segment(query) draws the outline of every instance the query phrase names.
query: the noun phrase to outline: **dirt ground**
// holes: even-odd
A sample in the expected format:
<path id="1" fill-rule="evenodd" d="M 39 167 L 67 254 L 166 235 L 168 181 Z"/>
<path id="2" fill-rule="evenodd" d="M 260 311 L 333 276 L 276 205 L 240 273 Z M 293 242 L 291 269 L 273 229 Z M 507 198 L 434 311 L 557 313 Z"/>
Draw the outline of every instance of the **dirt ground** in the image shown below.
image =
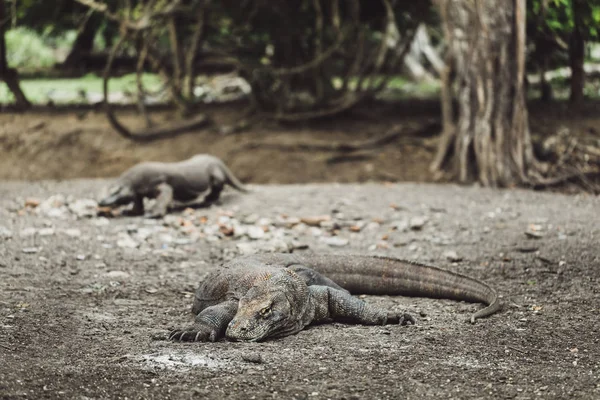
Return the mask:
<path id="1" fill-rule="evenodd" d="M 198 153 L 210 153 L 222 158 L 242 181 L 262 184 L 326 182 L 410 181 L 431 182 L 432 178 L 428 168 L 435 153 L 439 128 L 419 131 L 439 119 L 440 112 L 437 100 L 411 100 L 395 103 L 378 103 L 339 117 L 309 123 L 290 125 L 263 122 L 255 123 L 249 130 L 235 134 L 220 134 L 221 128 L 237 123 L 246 108 L 245 104 L 234 104 L 207 106 L 205 111 L 215 120 L 213 127 L 196 131 L 170 140 L 151 143 L 133 143 L 123 138 L 111 129 L 104 114 L 98 111 L 49 109 L 21 114 L 6 112 L 0 114 L 0 180 L 26 180 L 113 177 L 141 160 L 175 161 L 184 159 Z M 530 105 L 530 124 L 534 137 L 544 137 L 565 129 L 576 135 L 590 135 L 600 140 L 600 103 L 589 102 L 575 110 L 562 103 Z M 327 151 L 286 151 L 266 147 L 280 144 L 292 146 L 296 143 L 321 141 L 343 143 L 379 137 L 395 125 L 401 126 L 405 135 L 399 140 L 373 151 L 364 151 L 349 158 Z M 141 120 L 133 112 L 122 112 L 123 121 L 130 127 L 141 127 Z M 156 121 L 167 123 L 173 118 L 167 111 L 154 114 Z"/>
<path id="2" fill-rule="evenodd" d="M 225 193 L 220 205 L 154 222 L 138 218 L 111 219 L 75 218 L 70 214 L 39 214 L 40 207 L 23 209 L 28 198 L 43 200 L 57 194 L 71 196 L 70 201 L 97 196 L 107 182 L 103 180 L 72 180 L 61 182 L 0 182 L 0 398 L 129 398 L 231 398 L 398 399 L 437 398 L 600 399 L 600 216 L 600 197 L 583 194 L 573 195 L 426 184 L 366 184 L 252 185 L 252 194 Z M 169 329 L 190 323 L 191 293 L 208 270 L 239 253 L 241 242 L 263 250 L 268 241 L 235 236 L 201 235 L 192 240 L 182 232 L 185 219 L 211 224 L 235 218 L 272 226 L 270 235 L 304 243 L 310 251 L 385 254 L 428 262 L 483 279 L 498 289 L 505 305 L 503 311 L 473 325 L 463 322 L 467 315 L 482 306 L 445 300 L 367 296 L 366 301 L 415 315 L 418 325 L 373 327 L 336 324 L 316 326 L 289 337 L 262 343 L 172 343 L 161 339 Z M 324 238 L 331 234 L 324 228 L 276 228 L 273 222 L 282 216 L 334 215 L 339 220 L 363 221 L 366 225 L 359 233 L 342 228 L 335 233 L 348 242 L 334 248 Z M 143 243 L 136 248 L 118 240 L 131 234 Z"/>

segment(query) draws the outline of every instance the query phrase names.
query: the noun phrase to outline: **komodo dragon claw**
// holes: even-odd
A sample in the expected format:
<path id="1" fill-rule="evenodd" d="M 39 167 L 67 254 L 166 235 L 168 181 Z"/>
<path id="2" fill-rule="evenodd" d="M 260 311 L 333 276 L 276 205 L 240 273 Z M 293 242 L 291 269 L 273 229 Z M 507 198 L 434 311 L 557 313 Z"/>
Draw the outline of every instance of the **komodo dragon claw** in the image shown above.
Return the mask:
<path id="1" fill-rule="evenodd" d="M 169 340 L 175 341 L 198 342 L 215 342 L 218 338 L 218 332 L 213 329 L 205 329 L 193 327 L 188 330 L 176 330 L 172 331 L 169 335 Z"/>

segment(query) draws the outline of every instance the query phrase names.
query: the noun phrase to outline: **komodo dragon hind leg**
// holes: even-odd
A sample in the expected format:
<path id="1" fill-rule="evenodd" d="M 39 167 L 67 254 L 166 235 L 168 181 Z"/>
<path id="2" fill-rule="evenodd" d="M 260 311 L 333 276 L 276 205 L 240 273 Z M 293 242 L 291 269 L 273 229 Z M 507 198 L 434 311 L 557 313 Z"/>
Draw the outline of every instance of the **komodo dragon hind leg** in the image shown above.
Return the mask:
<path id="1" fill-rule="evenodd" d="M 203 199 L 203 203 L 207 206 L 218 201 L 220 195 L 224 188 L 226 178 L 222 170 L 216 167 L 212 167 L 210 171 L 210 191 L 207 196 Z"/>
<path id="2" fill-rule="evenodd" d="M 169 207 L 173 200 L 173 188 L 169 185 L 165 183 L 162 183 L 156 187 L 159 192 L 158 196 L 156 198 L 156 202 L 153 207 L 152 211 L 145 215 L 145 217 L 150 218 L 160 218 L 166 215 Z"/>
<path id="3" fill-rule="evenodd" d="M 238 300 L 228 300 L 228 301 L 208 307 L 201 311 L 196 317 L 194 325 L 188 328 L 172 331 L 169 336 L 169 340 L 212 342 L 216 341 L 224 337 L 228 325 L 234 317 L 238 308 Z"/>
<path id="4" fill-rule="evenodd" d="M 318 322 L 330 319 L 336 321 L 356 324 L 373 325 L 398 324 L 405 325 L 409 323 L 415 324 L 415 319 L 408 314 L 404 313 L 399 315 L 394 313 L 389 313 L 385 310 L 371 305 L 358 298 L 351 295 L 347 292 L 324 286 L 308 286 L 315 306 L 315 316 L 313 322 Z"/>

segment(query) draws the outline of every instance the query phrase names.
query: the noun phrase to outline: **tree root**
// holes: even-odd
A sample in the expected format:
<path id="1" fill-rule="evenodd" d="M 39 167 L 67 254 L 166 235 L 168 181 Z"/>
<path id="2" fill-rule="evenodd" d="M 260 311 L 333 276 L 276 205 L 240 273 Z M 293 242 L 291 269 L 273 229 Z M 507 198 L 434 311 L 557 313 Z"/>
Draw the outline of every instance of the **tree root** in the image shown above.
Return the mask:
<path id="1" fill-rule="evenodd" d="M 376 138 L 348 143 L 333 143 L 321 141 L 317 142 L 300 142 L 288 144 L 284 143 L 263 142 L 257 143 L 250 143 L 243 147 L 249 149 L 261 148 L 262 149 L 271 149 L 290 152 L 299 151 L 319 151 L 348 153 L 363 150 L 375 149 L 399 140 L 402 136 L 403 141 L 412 144 L 422 144 L 422 139 L 417 137 L 420 133 L 429 131 L 433 129 L 439 128 L 439 122 L 434 122 L 419 128 L 412 132 L 406 133 L 401 126 L 397 125 L 393 127 L 385 134 Z"/>
<path id="2" fill-rule="evenodd" d="M 600 185 L 590 181 L 593 179 L 600 179 L 600 170 L 592 171 L 581 171 L 575 168 L 571 168 L 571 171 L 563 173 L 562 175 L 555 177 L 540 179 L 531 183 L 531 188 L 535 190 L 541 190 L 562 185 L 566 183 L 578 183 L 586 190 L 595 194 L 600 194 Z"/>

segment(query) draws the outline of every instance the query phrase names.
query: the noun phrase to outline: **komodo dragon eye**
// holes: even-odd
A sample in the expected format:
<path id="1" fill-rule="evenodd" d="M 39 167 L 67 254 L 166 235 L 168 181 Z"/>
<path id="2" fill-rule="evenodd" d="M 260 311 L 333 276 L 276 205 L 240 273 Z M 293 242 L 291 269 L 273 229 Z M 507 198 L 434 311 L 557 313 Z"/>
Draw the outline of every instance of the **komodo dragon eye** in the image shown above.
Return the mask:
<path id="1" fill-rule="evenodd" d="M 270 315 L 272 310 L 272 305 L 270 305 L 265 307 L 260 310 L 260 315 L 264 317 L 266 317 Z"/>

